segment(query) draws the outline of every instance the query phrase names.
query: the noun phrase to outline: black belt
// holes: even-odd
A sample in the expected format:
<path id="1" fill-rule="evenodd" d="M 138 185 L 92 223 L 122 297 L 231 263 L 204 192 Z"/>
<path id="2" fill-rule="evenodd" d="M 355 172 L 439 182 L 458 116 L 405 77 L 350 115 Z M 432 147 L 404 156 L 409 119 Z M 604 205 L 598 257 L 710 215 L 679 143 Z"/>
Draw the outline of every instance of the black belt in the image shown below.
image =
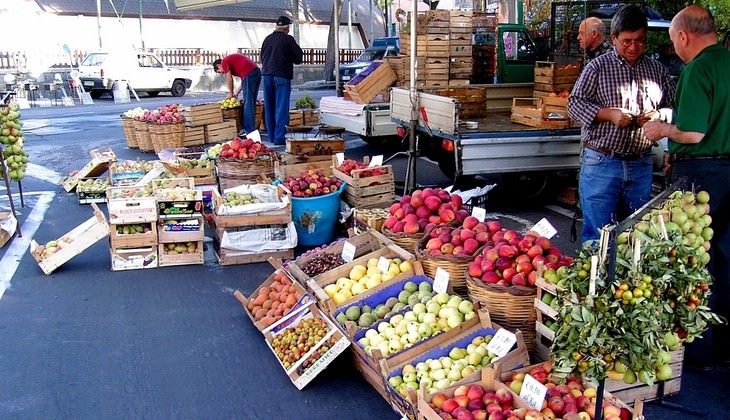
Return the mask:
<path id="1" fill-rule="evenodd" d="M 649 154 L 649 150 L 639 153 L 623 153 L 599 147 L 591 146 L 586 144 L 585 148 L 598 152 L 606 156 L 623 160 L 637 160 L 641 159 L 645 157 Z"/>
<path id="2" fill-rule="evenodd" d="M 692 155 L 674 154 L 670 156 L 670 162 L 682 161 L 691 160 L 725 159 L 730 159 L 730 155 L 725 154 L 711 155 Z"/>

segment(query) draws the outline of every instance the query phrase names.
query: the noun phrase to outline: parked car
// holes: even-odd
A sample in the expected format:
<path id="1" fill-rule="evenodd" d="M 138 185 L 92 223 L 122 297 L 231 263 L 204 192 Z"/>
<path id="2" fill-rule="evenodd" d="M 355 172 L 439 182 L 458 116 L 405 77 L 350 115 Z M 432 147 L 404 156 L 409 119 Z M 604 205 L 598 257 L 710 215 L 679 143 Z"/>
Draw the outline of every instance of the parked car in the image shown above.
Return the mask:
<path id="1" fill-rule="evenodd" d="M 381 60 L 386 57 L 399 55 L 399 37 L 386 37 L 384 38 L 377 38 L 373 39 L 372 45 L 364 50 L 358 58 L 354 61 L 340 66 L 340 79 L 343 84 L 350 80 L 356 75 L 364 70 L 374 61 Z"/>
<path id="2" fill-rule="evenodd" d="M 79 79 L 85 90 L 89 92 L 93 98 L 97 98 L 106 93 L 112 93 L 116 81 L 126 81 L 129 86 L 137 92 L 145 92 L 150 96 L 156 96 L 161 92 L 169 92 L 176 97 L 182 97 L 193 82 L 184 70 L 175 69 L 168 67 L 155 55 L 147 52 L 126 50 L 128 51 L 98 51 L 90 53 L 79 66 Z"/>

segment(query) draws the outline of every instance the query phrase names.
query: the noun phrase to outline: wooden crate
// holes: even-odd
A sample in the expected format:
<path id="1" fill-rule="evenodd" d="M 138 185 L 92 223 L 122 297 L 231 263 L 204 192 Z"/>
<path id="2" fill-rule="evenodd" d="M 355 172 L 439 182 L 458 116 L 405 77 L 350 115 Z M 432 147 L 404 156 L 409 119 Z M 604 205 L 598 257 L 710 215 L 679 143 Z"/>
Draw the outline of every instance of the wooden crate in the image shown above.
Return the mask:
<path id="1" fill-rule="evenodd" d="M 450 45 L 449 48 L 448 55 L 451 57 L 472 57 L 472 45 Z"/>
<path id="2" fill-rule="evenodd" d="M 546 325 L 545 323 L 547 316 L 541 312 L 537 312 L 536 329 L 536 335 L 534 349 L 534 354 L 540 361 L 546 361 L 550 359 L 550 350 L 555 337 L 555 332 Z"/>
<path id="3" fill-rule="evenodd" d="M 366 71 L 357 75 L 345 85 L 345 88 L 355 102 L 362 104 L 366 104 L 373 100 L 380 92 L 389 87 L 397 80 L 395 73 L 391 70 L 390 66 L 382 62 L 374 62 Z"/>
<path id="4" fill-rule="evenodd" d="M 179 220 L 159 220 L 156 226 L 158 241 L 160 243 L 189 242 L 204 241 L 204 225 L 203 216 Z"/>
<path id="5" fill-rule="evenodd" d="M 208 124 L 214 124 L 223 122 L 223 118 L 222 111 L 219 103 L 209 103 L 205 104 L 198 104 L 180 107 L 180 112 L 185 118 L 185 126 L 200 126 Z"/>
<path id="6" fill-rule="evenodd" d="M 367 208 L 380 207 L 391 204 L 395 201 L 395 192 L 390 192 L 365 196 L 365 197 L 353 195 L 346 191 L 342 193 L 341 199 L 353 207 L 367 209 Z"/>
<path id="7" fill-rule="evenodd" d="M 67 193 L 74 190 L 77 184 L 81 179 L 97 177 L 107 171 L 110 162 L 116 161 L 117 157 L 111 148 L 90 149 L 91 160 L 83 167 L 75 173 L 62 180 L 61 183 Z"/>
<path id="8" fill-rule="evenodd" d="M 107 190 L 108 202 L 107 207 L 110 223 L 118 224 L 137 223 L 153 222 L 157 220 L 157 210 L 156 199 L 152 196 L 146 196 L 145 187 L 111 187 Z M 119 192 L 120 198 L 114 198 L 115 192 Z"/>
<path id="9" fill-rule="evenodd" d="M 539 98 L 513 98 L 511 121 L 519 124 L 542 128 L 562 128 L 570 126 L 570 120 L 564 119 L 548 119 L 541 106 L 541 102 Z"/>
<path id="10" fill-rule="evenodd" d="M 535 64 L 535 68 L 534 73 L 535 77 L 546 78 L 547 82 L 545 83 L 554 83 L 556 82 L 561 83 L 557 80 L 561 78 L 572 78 L 576 80 L 580 72 L 579 66 L 574 65 L 567 67 L 558 66 L 555 62 L 545 61 L 537 61 Z"/>
<path id="11" fill-rule="evenodd" d="M 283 181 L 290 176 L 298 176 L 302 171 L 315 170 L 313 171 L 321 170 L 324 174 L 328 176 L 332 175 L 332 164 L 331 160 L 316 160 L 314 161 L 306 162 L 302 163 L 286 164 L 283 162 L 275 162 L 275 166 L 274 170 L 276 179 Z"/>
<path id="12" fill-rule="evenodd" d="M 327 155 L 332 155 L 340 152 L 344 152 L 345 148 L 344 138 L 339 138 L 317 139 L 286 139 L 286 152 L 296 155 L 306 155 L 310 156 Z M 331 160 L 329 156 L 327 160 Z"/>
<path id="13" fill-rule="evenodd" d="M 204 262 L 203 240 L 196 242 L 196 249 L 193 253 L 171 254 L 164 252 L 164 247 L 170 244 L 162 243 L 158 244 L 158 255 L 159 267 L 169 266 L 190 265 L 202 265 Z"/>
<path id="14" fill-rule="evenodd" d="M 303 120 L 304 118 L 303 124 L 307 126 L 315 126 L 320 124 L 320 113 L 319 109 L 303 109 Z"/>
<path id="15" fill-rule="evenodd" d="M 110 248 L 111 258 L 111 270 L 115 271 L 141 269 L 156 268 L 158 267 L 157 249 L 157 244 L 149 247 L 135 248 L 122 248 L 118 249 Z"/>
<path id="16" fill-rule="evenodd" d="M 393 170 L 392 165 L 383 165 L 370 168 L 352 170 L 351 174 L 348 175 L 336 169 L 338 165 L 335 158 L 333 157 L 332 165 L 334 177 L 335 176 L 349 185 L 360 188 L 386 183 L 392 180 L 393 176 Z M 381 175 L 369 176 L 362 176 L 368 171 L 375 168 L 384 169 L 385 173 Z M 363 163 L 369 164 L 370 160 L 369 156 L 363 156 Z"/>
<path id="17" fill-rule="evenodd" d="M 627 384 L 621 380 L 606 379 L 605 386 L 607 391 L 623 401 L 631 402 L 636 400 L 643 401 L 652 401 L 659 398 L 659 384 L 656 383 L 651 386 L 638 382 L 634 384 Z M 674 395 L 680 392 L 681 388 L 681 380 L 684 356 L 684 349 L 683 347 L 678 350 L 670 352 L 671 361 L 669 365 L 672 369 L 672 373 L 671 378 L 664 383 L 664 397 Z"/>
<path id="18" fill-rule="evenodd" d="M 205 133 L 205 143 L 214 143 L 231 140 L 237 136 L 236 125 L 234 121 L 223 121 L 218 123 L 204 125 Z"/>
<path id="19" fill-rule="evenodd" d="M 79 204 L 102 203 L 106 203 L 106 191 L 89 191 L 77 183 L 76 191 Z M 99 180 L 103 180 L 106 178 L 100 177 L 95 179 Z"/>
<path id="20" fill-rule="evenodd" d="M 289 196 L 289 192 L 280 185 L 277 189 L 278 197 L 280 202 L 286 202 L 286 206 L 278 210 L 255 213 L 235 215 L 220 215 L 220 210 L 223 205 L 223 196 L 216 190 L 211 190 L 211 200 L 213 204 L 213 221 L 215 229 L 222 235 L 222 230 L 226 228 L 248 226 L 258 226 L 290 223 L 292 219 L 291 210 L 291 202 Z"/>
<path id="21" fill-rule="evenodd" d="M 287 369 L 275 355 L 291 382 L 300 390 L 308 384 L 332 362 L 338 356 L 350 346 L 350 341 L 312 302 L 292 312 L 264 331 L 265 342 L 273 352 L 272 341 L 277 335 L 285 333 L 287 329 L 296 327 L 302 320 L 312 318 L 321 319 L 326 325 L 328 330 L 324 337 L 295 363 Z M 317 360 L 301 373 L 299 367 L 308 359 L 313 357 Z M 317 358 L 312 354 L 326 344 L 330 348 Z"/>
<path id="22" fill-rule="evenodd" d="M 205 144 L 205 130 L 204 126 L 185 126 L 183 145 L 186 146 L 200 145 Z"/>
<path id="23" fill-rule="evenodd" d="M 150 229 L 146 232 L 130 234 L 118 233 L 118 229 L 131 224 L 110 224 L 110 246 L 113 251 L 122 248 L 141 248 L 153 246 L 156 247 L 157 243 L 157 229 L 154 222 L 143 222 L 139 223 L 132 223 L 138 225 L 145 225 Z"/>
<path id="24" fill-rule="evenodd" d="M 108 237 L 109 233 L 109 225 L 103 214 L 95 203 L 91 203 L 93 210 L 93 216 L 57 240 L 63 243 L 63 247 L 54 253 L 42 259 L 42 254 L 38 244 L 31 238 L 30 249 L 31 254 L 36 261 L 43 272 L 47 275 L 51 274 L 53 271 L 103 238 Z"/>
<path id="25" fill-rule="evenodd" d="M 455 88 L 440 89 L 434 90 L 433 93 L 443 96 L 454 98 L 459 100 L 459 116 L 461 119 L 470 118 L 479 118 L 487 116 L 487 92 L 485 88 L 477 87 L 453 87 Z"/>
<path id="26" fill-rule="evenodd" d="M 304 125 L 304 114 L 302 110 L 298 109 L 290 109 L 289 112 L 289 122 L 288 126 L 292 127 L 296 127 Z"/>

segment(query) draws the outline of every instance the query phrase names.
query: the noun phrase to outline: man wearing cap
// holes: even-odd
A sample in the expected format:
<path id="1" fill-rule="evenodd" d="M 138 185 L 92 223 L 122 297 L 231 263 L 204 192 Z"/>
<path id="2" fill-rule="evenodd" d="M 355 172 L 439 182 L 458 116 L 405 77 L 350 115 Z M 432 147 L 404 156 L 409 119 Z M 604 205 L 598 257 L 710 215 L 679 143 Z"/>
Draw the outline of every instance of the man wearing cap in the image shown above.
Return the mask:
<path id="1" fill-rule="evenodd" d="M 293 64 L 302 64 L 303 52 L 293 37 L 288 34 L 291 23 L 291 19 L 286 16 L 280 16 L 277 21 L 275 31 L 266 37 L 261 48 L 261 56 L 264 91 L 264 103 L 265 119 L 269 140 L 276 145 L 285 145 L 286 127 L 289 122 L 289 109 L 291 89 L 291 81 L 293 77 Z"/>
<path id="2" fill-rule="evenodd" d="M 224 74 L 226 78 L 226 83 L 229 93 L 227 98 L 237 98 L 239 93 L 243 92 L 242 111 L 242 124 L 245 132 L 249 133 L 255 130 L 255 106 L 261 81 L 261 72 L 257 65 L 245 55 L 239 53 L 235 53 L 213 62 L 214 71 L 219 74 Z M 241 79 L 240 87 L 234 93 L 234 86 L 233 75 Z"/>

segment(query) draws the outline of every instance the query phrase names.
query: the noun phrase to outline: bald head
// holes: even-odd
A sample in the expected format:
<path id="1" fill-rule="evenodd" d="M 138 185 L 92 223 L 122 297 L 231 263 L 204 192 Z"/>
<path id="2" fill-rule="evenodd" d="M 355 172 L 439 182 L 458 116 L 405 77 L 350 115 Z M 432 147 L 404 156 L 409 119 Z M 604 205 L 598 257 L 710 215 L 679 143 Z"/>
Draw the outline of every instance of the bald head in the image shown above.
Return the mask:
<path id="1" fill-rule="evenodd" d="M 669 30 L 669 34 L 677 54 L 685 63 L 692 61 L 697 54 L 710 45 L 717 43 L 716 30 L 714 18 L 708 10 L 698 5 L 691 5 L 680 11 L 672 20 Z"/>
<path id="2" fill-rule="evenodd" d="M 601 19 L 594 17 L 589 17 L 580 24 L 578 37 L 579 43 L 582 49 L 590 51 L 596 48 L 604 41 L 605 25 Z"/>

